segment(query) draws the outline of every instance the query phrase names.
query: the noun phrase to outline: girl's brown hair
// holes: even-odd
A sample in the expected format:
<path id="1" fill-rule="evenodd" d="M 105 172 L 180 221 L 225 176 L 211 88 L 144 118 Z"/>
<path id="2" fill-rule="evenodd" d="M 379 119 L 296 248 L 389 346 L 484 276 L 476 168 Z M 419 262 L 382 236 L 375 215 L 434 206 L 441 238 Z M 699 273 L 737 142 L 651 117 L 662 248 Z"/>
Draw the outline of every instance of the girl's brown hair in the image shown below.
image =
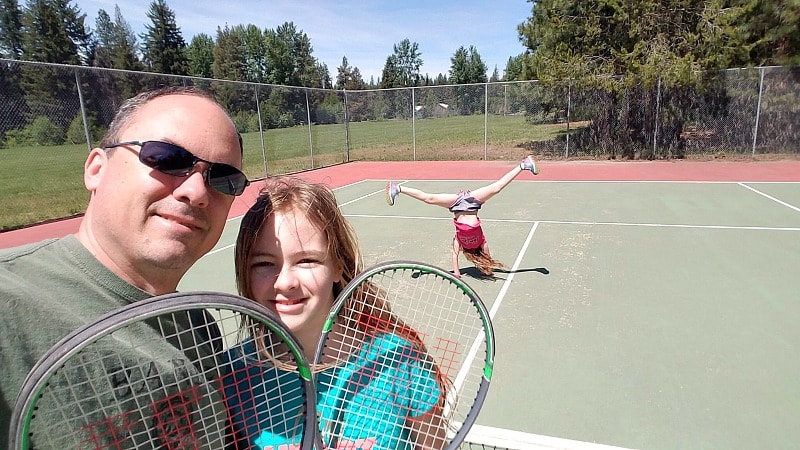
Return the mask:
<path id="1" fill-rule="evenodd" d="M 480 247 L 472 249 L 466 249 L 461 247 L 465 257 L 485 276 L 493 276 L 494 269 L 507 269 L 508 267 L 503 263 L 494 259 Z"/>
<path id="2" fill-rule="evenodd" d="M 237 287 L 241 296 L 252 298 L 252 283 L 248 262 L 259 233 L 269 217 L 277 212 L 304 211 L 307 219 L 325 235 L 328 247 L 328 253 L 341 268 L 343 281 L 334 285 L 334 297 L 338 296 L 346 284 L 364 270 L 362 257 L 354 230 L 342 214 L 331 190 L 323 184 L 308 182 L 294 176 L 268 178 L 260 192 L 258 198 L 242 219 L 235 249 L 235 266 Z M 405 324 L 392 313 L 385 301 L 387 295 L 374 285 L 364 284 L 341 309 L 340 320 L 351 326 L 354 322 L 359 331 L 367 336 L 382 332 L 395 334 L 409 341 L 423 353 L 428 353 L 417 331 Z M 434 414 L 441 415 L 445 407 L 446 396 L 450 383 L 434 364 L 434 372 L 441 391 Z"/>

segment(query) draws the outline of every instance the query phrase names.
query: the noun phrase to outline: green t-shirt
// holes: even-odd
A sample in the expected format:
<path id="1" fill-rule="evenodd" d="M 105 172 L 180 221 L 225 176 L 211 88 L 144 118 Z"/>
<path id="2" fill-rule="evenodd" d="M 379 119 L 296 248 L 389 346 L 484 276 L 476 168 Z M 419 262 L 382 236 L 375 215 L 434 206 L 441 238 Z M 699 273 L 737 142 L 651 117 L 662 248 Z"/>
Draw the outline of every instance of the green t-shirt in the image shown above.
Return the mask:
<path id="1" fill-rule="evenodd" d="M 5 447 L 9 440 L 10 415 L 26 376 L 37 361 L 56 343 L 70 333 L 104 314 L 132 303 L 152 296 L 121 279 L 104 266 L 73 236 L 0 251 L 0 447 Z M 156 339 L 143 326 L 142 331 L 131 334 L 149 345 L 154 364 L 143 377 L 147 377 L 155 373 L 163 379 L 159 383 L 180 389 L 180 384 L 168 378 L 196 374 L 198 369 L 175 348 L 165 341 Z M 116 366 L 102 368 L 110 383 L 117 385 L 114 390 L 115 401 L 132 401 L 135 396 L 136 377 L 132 376 L 129 367 L 136 365 L 141 356 L 129 348 L 115 356 Z M 205 437 L 200 438 L 198 447 L 219 447 L 220 426 L 204 424 L 204 431 L 217 445 L 209 444 Z M 126 429 L 127 425 L 113 431 L 121 434 L 125 446 L 140 445 L 139 438 L 131 437 L 141 426 Z M 205 422 L 204 412 L 195 412 L 191 418 Z M 119 387 L 120 373 L 131 388 Z M 103 417 L 110 422 L 119 421 L 121 417 Z M 221 412 L 215 408 L 207 408 L 215 416 Z M 110 343 L 107 351 L 116 351 L 117 347 Z M 163 395 L 169 397 L 177 393 L 165 391 Z M 69 412 L 63 412 L 66 425 Z M 153 404 L 158 406 L 159 399 L 154 399 Z M 155 442 L 138 448 L 154 446 Z M 219 417 L 208 419 L 214 423 Z"/>

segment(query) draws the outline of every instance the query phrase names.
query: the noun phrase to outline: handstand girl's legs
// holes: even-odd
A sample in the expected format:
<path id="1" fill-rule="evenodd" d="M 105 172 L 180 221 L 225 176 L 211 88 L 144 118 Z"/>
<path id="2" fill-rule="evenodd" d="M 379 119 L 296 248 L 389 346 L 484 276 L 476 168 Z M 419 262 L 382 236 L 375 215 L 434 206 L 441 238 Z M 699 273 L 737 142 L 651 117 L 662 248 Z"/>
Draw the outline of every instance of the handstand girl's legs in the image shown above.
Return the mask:
<path id="1" fill-rule="evenodd" d="M 458 194 L 450 194 L 428 193 L 418 189 L 405 186 L 401 188 L 397 182 L 389 181 L 386 187 L 386 197 L 388 205 L 394 205 L 395 198 L 399 193 L 403 193 L 411 197 L 429 204 L 436 205 L 448 208 L 458 199 Z M 535 175 L 538 174 L 538 169 L 532 157 L 528 155 L 520 164 L 516 166 L 504 175 L 498 180 L 486 186 L 471 191 L 472 196 L 483 204 L 503 189 L 512 181 L 524 170 L 528 170 Z"/>
<path id="2" fill-rule="evenodd" d="M 534 175 L 539 173 L 531 156 L 528 156 L 518 165 L 513 168 L 495 182 L 477 189 L 471 191 L 472 196 L 477 200 L 484 203 L 504 189 L 512 181 L 524 170 L 530 170 Z"/>
<path id="3" fill-rule="evenodd" d="M 440 206 L 448 209 L 458 198 L 458 194 L 442 193 L 430 193 L 414 188 L 406 186 L 400 187 L 397 183 L 390 182 L 388 190 L 396 189 L 391 203 L 392 204 L 395 196 L 399 193 L 405 194 L 415 199 L 428 204 Z"/>

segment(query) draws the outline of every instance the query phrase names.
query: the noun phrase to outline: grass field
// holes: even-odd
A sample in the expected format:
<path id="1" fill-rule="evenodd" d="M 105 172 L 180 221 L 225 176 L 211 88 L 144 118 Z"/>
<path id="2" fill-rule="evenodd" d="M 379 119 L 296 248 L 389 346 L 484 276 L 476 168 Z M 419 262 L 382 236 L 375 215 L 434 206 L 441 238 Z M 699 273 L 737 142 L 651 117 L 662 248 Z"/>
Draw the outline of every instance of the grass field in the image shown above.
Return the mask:
<path id="1" fill-rule="evenodd" d="M 352 160 L 471 159 L 482 157 L 484 145 L 484 116 L 456 116 L 443 118 L 416 120 L 399 120 L 349 123 L 349 155 L 347 141 L 347 130 L 343 124 L 315 125 L 310 130 L 305 126 L 267 130 L 262 134 L 257 132 L 244 134 L 244 171 L 251 179 L 311 169 Z M 0 149 L 0 165 L 3 169 L 3 176 L 0 180 L 0 230 L 9 230 L 44 221 L 82 214 L 89 196 L 83 185 L 82 174 L 87 148 L 85 144 L 74 145 L 18 147 Z M 564 130 L 564 125 L 528 125 L 522 116 L 491 116 L 488 120 L 488 138 L 490 145 L 497 147 L 514 147 L 523 142 L 552 139 Z"/>

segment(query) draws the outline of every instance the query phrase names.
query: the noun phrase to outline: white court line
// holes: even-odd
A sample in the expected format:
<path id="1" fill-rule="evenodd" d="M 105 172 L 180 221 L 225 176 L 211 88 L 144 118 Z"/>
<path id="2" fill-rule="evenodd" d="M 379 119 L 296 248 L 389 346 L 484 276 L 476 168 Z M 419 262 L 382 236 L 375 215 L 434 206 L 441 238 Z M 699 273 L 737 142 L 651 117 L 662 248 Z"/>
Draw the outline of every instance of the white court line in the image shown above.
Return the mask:
<path id="1" fill-rule="evenodd" d="M 510 448 L 522 450 L 552 450 L 556 449 L 587 450 L 610 450 L 614 449 L 621 450 L 625 448 L 582 441 L 578 441 L 512 430 L 483 426 L 475 423 L 464 441 L 483 444 L 500 448 Z"/>
<path id="2" fill-rule="evenodd" d="M 800 231 L 800 227 L 774 227 L 752 226 L 710 225 L 676 224 L 652 223 L 601 222 L 585 221 L 545 220 L 496 219 L 486 218 L 481 218 L 481 222 L 514 223 L 534 223 L 551 224 L 574 225 L 603 226 L 644 227 L 685 228 L 710 229 L 748 230 L 767 231 Z M 398 216 L 382 215 L 352 214 L 346 214 L 346 217 L 369 218 L 403 219 L 422 220 L 445 220 L 452 221 L 451 217 Z"/>
<path id="3" fill-rule="evenodd" d="M 535 232 L 538 227 L 538 223 L 534 223 L 512 267 L 508 276 L 496 298 L 489 312 L 489 319 L 493 319 L 502 302 L 518 268 L 522 259 L 525 254 Z M 476 357 L 483 335 L 478 335 L 476 337 L 457 375 L 453 384 L 456 392 L 460 391 L 462 385 L 469 369 L 472 365 L 473 361 Z"/>
<path id="4" fill-rule="evenodd" d="M 742 183 L 736 183 L 739 185 L 758 194 L 776 202 L 780 204 L 796 211 L 800 213 L 800 208 L 797 207 L 782 201 L 778 199 L 747 185 Z"/>
<path id="5" fill-rule="evenodd" d="M 593 180 L 589 179 L 585 180 L 554 180 L 514 179 L 515 183 L 559 184 L 595 184 L 684 184 L 728 184 L 747 183 L 770 184 L 800 184 L 800 181 L 773 181 L 751 180 L 643 180 L 611 180 L 601 179 Z M 414 179 L 412 180 L 391 180 L 398 182 L 398 184 L 425 182 L 472 183 L 478 183 L 495 180 L 481 179 Z M 386 182 L 386 179 L 364 179 L 363 182 Z"/>
<path id="6" fill-rule="evenodd" d="M 618 447 L 581 441 L 572 440 L 511 430 L 483 426 L 474 424 L 466 438 L 467 442 L 476 442 L 501 448 L 506 448 L 540 450 L 566 449 L 575 450 L 599 450 L 622 449 L 622 447 Z M 517 270 L 520 266 L 540 222 L 536 221 L 533 225 L 511 268 L 508 276 L 490 309 L 489 316 L 493 319 L 506 295 Z M 456 380 L 455 387 L 459 389 L 459 377 L 472 363 L 477 351 L 477 345 L 473 345 L 473 348 Z"/>
<path id="7" fill-rule="evenodd" d="M 504 298 L 509 287 L 515 275 L 516 271 L 519 267 L 522 259 L 525 254 L 534 234 L 538 227 L 539 222 L 535 222 L 532 227 L 510 271 L 510 272 L 489 312 L 490 319 L 493 319 L 501 303 Z"/>
<path id="8" fill-rule="evenodd" d="M 533 234 L 539 226 L 538 222 L 533 224 L 524 244 L 517 254 L 517 258 L 511 268 L 505 282 L 492 303 L 492 307 L 489 311 L 489 320 L 493 319 L 505 297 L 511 282 L 514 278 L 515 273 L 518 268 L 522 258 L 528 250 L 528 246 L 533 238 Z M 461 389 L 461 385 L 466 377 L 469 369 L 472 365 L 472 361 L 477 356 L 481 341 L 482 335 L 477 335 L 466 358 L 464 358 L 464 363 L 459 371 L 453 384 L 457 391 Z"/>

